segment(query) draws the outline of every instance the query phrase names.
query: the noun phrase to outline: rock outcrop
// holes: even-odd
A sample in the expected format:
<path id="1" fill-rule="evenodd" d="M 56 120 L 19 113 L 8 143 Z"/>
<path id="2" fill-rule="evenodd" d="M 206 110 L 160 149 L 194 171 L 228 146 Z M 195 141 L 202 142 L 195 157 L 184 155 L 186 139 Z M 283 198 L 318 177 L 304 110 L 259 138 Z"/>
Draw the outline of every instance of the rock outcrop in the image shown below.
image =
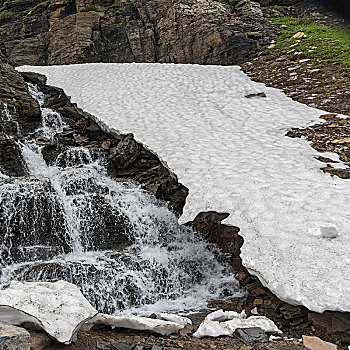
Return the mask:
<path id="1" fill-rule="evenodd" d="M 213 0 L 157 0 L 141 1 L 105 0 L 39 1 L 18 0 L 5 2 L 0 10 L 0 51 L 12 65 L 21 65 L 25 64 L 36 65 L 68 64 L 90 62 L 162 62 L 230 65 L 242 61 L 254 53 L 263 45 L 271 41 L 273 33 L 265 24 L 265 19 L 258 3 L 250 0 L 241 0 L 236 7 Z"/>

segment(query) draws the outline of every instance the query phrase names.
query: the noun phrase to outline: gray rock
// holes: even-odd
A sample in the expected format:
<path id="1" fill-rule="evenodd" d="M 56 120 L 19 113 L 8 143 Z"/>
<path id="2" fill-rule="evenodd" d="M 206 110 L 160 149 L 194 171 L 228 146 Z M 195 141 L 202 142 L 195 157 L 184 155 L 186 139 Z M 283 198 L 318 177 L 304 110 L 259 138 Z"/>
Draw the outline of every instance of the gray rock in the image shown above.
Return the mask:
<path id="1" fill-rule="evenodd" d="M 120 350 L 132 350 L 132 346 L 126 343 L 112 343 L 111 346 L 113 349 Z"/>
<path id="2" fill-rule="evenodd" d="M 237 328 L 233 334 L 234 336 L 245 344 L 248 345 L 259 343 L 267 342 L 267 338 L 264 331 L 261 328 L 257 327 L 252 327 L 248 328 Z"/>
<path id="3" fill-rule="evenodd" d="M 29 350 L 31 345 L 30 335 L 25 329 L 6 324 L 0 322 L 0 349 L 19 350 Z"/>
<path id="4" fill-rule="evenodd" d="M 151 350 L 162 350 L 162 348 L 161 347 L 157 345 L 153 345 Z"/>

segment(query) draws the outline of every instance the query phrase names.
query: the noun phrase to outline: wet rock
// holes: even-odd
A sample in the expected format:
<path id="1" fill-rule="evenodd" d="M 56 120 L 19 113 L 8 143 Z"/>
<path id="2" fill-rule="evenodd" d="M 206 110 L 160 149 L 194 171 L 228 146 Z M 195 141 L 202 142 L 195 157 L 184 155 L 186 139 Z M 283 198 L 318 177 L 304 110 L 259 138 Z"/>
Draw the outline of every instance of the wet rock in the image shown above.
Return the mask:
<path id="1" fill-rule="evenodd" d="M 234 331 L 233 336 L 234 336 L 245 344 L 247 345 L 251 345 L 257 343 L 262 343 L 267 342 L 267 338 L 265 333 L 261 328 L 257 327 L 252 327 L 250 328 L 238 328 Z"/>
<path id="2" fill-rule="evenodd" d="M 69 246 L 65 232 L 64 220 L 61 205 L 51 184 L 46 178 L 23 178 L 11 178 L 3 180 L 0 186 L 0 236 L 5 248 L 9 246 L 8 250 L 4 248 L 0 257 L 0 261 L 10 263 L 14 262 L 27 261 L 30 259 L 38 259 L 49 258 L 60 252 L 69 252 Z M 17 211 L 12 211 L 15 206 Z"/>
<path id="3" fill-rule="evenodd" d="M 110 154 L 109 158 L 111 163 L 110 167 L 122 168 L 126 168 L 137 159 L 140 154 L 141 149 L 141 145 L 136 142 L 132 134 L 128 134 L 120 141 L 116 147 L 110 149 Z"/>
<path id="4" fill-rule="evenodd" d="M 22 158 L 20 149 L 18 145 L 14 140 L 9 138 L 4 135 L 6 134 L 0 134 L 0 150 L 1 148 L 0 157 L 0 170 L 4 175 L 11 176 L 24 176 L 28 174 L 25 164 Z"/>
<path id="5" fill-rule="evenodd" d="M 4 349 L 15 350 L 30 350 L 31 342 L 30 335 L 25 329 L 13 326 L 12 325 L 0 322 L 0 348 L 6 350 Z"/>
<path id="6" fill-rule="evenodd" d="M 220 213 L 212 211 L 199 213 L 193 221 L 184 224 L 191 227 L 196 231 L 202 234 L 203 238 L 209 242 L 217 244 L 224 253 L 230 254 L 230 263 L 233 267 L 235 271 L 242 271 L 242 266 L 240 256 L 240 249 L 243 243 L 243 238 L 237 233 L 241 230 L 236 226 L 225 225 L 221 224 L 221 221 L 228 217 L 229 213 Z"/>
<path id="7" fill-rule="evenodd" d="M 24 133 L 33 131 L 38 128 L 41 122 L 41 115 L 38 103 L 29 95 L 27 86 L 22 76 L 14 70 L 14 68 L 6 64 L 0 63 L 0 74 L 1 78 L 0 83 L 0 98 L 2 102 L 10 102 L 16 109 L 18 116 L 17 120 L 21 131 Z"/>

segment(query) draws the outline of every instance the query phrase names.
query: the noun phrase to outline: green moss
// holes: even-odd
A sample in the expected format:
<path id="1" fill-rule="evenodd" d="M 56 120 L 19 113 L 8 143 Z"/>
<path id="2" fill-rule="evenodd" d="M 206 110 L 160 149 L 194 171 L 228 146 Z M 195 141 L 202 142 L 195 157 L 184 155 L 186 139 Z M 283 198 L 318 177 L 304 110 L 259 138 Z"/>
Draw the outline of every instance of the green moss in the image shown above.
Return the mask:
<path id="1" fill-rule="evenodd" d="M 305 19 L 299 19 L 288 17 L 269 18 L 274 25 L 279 25 L 278 34 L 276 41 L 276 46 L 272 49 L 282 51 L 301 59 L 310 59 L 310 62 L 314 62 L 315 66 L 323 68 L 328 65 L 335 65 L 341 69 L 350 69 L 350 29 L 346 27 L 336 27 L 328 26 Z M 298 32 L 304 33 L 307 37 L 297 38 L 292 38 Z M 281 25 L 287 26 L 281 29 Z M 296 51 L 299 55 L 294 55 Z"/>
<path id="2" fill-rule="evenodd" d="M 0 24 L 3 24 L 9 22 L 12 18 L 14 14 L 13 12 L 1 12 L 0 15 Z"/>
<path id="3" fill-rule="evenodd" d="M 51 1 L 49 0 L 45 0 L 47 1 L 44 1 L 40 3 L 30 10 L 34 13 L 38 13 L 36 14 L 44 12 L 49 6 Z"/>

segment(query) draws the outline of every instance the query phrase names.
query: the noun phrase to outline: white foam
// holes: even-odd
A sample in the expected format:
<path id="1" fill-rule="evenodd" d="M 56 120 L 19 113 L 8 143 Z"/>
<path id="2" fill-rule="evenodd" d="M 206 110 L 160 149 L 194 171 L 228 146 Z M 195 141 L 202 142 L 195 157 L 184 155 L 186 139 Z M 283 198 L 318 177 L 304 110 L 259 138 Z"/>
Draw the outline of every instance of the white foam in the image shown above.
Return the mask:
<path id="1" fill-rule="evenodd" d="M 348 181 L 325 174 L 320 170 L 320 162 L 314 159 L 315 152 L 305 140 L 285 137 L 286 131 L 293 127 L 301 127 L 314 124 L 323 112 L 298 103 L 285 96 L 282 92 L 251 81 L 238 67 L 153 64 L 86 64 L 80 65 L 41 67 L 21 67 L 20 70 L 33 71 L 47 75 L 49 84 L 62 87 L 80 107 L 95 115 L 109 125 L 123 132 L 133 132 L 136 138 L 158 153 L 178 175 L 179 179 L 190 191 L 182 221 L 193 219 L 198 212 L 208 210 L 226 211 L 232 214 L 225 222 L 239 226 L 245 242 L 242 248 L 243 264 L 260 277 L 267 286 L 282 299 L 297 304 L 302 304 L 314 311 L 335 310 L 350 311 L 350 273 L 349 232 L 350 204 L 349 200 L 350 188 Z M 337 228 L 339 234 L 333 239 L 312 235 L 309 230 L 323 227 L 325 223 Z M 247 99 L 244 95 L 264 91 L 267 98 Z"/>

